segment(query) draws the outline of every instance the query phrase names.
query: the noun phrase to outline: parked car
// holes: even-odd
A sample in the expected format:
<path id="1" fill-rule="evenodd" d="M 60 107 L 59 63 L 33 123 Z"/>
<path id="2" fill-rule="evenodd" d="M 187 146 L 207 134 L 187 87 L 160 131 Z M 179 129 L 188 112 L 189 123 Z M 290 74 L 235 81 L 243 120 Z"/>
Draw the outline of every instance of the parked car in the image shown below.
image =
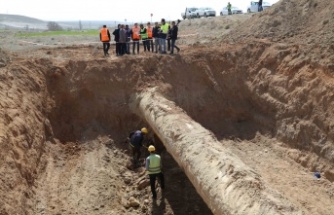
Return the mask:
<path id="1" fill-rule="evenodd" d="M 259 2 L 255 2 L 251 1 L 251 4 L 248 6 L 247 11 L 249 13 L 254 12 L 258 12 L 259 10 Z M 267 2 L 263 2 L 262 5 L 263 10 L 267 9 L 267 8 L 271 7 L 271 4 Z"/>
<path id="2" fill-rule="evenodd" d="M 232 14 L 242 14 L 243 12 L 242 10 L 236 7 L 232 7 L 231 10 Z M 220 14 L 221 16 L 226 15 L 228 15 L 228 9 L 229 8 L 225 7 L 220 11 Z"/>
<path id="3" fill-rule="evenodd" d="M 186 8 L 185 12 L 181 13 L 181 15 L 183 19 L 187 19 L 188 17 L 188 19 L 193 18 L 195 17 L 195 13 L 194 12 L 199 8 L 193 7 L 188 7 L 190 8 Z"/>
<path id="4" fill-rule="evenodd" d="M 207 8 L 199 8 L 194 12 L 196 17 L 199 18 L 201 17 L 216 16 L 216 11 L 214 9 L 206 7 Z"/>

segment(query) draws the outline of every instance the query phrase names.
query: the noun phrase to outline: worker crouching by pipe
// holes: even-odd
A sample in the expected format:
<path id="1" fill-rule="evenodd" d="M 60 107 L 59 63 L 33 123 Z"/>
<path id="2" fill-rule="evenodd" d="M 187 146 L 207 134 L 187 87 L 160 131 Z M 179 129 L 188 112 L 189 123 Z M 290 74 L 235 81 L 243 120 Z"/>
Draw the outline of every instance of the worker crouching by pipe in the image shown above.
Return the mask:
<path id="1" fill-rule="evenodd" d="M 148 132 L 147 128 L 144 127 L 140 130 L 134 131 L 130 133 L 129 137 L 130 141 L 130 146 L 132 150 L 133 163 L 134 167 L 135 168 L 140 166 L 139 159 L 140 161 L 141 153 L 141 147 L 143 147 L 143 144 L 144 136 L 148 134 Z"/>
<path id="2" fill-rule="evenodd" d="M 148 173 L 150 181 L 151 190 L 153 199 L 155 199 L 157 198 L 157 194 L 155 188 L 155 184 L 157 176 L 161 184 L 160 185 L 161 189 L 164 189 L 164 176 L 161 170 L 162 168 L 161 161 L 161 157 L 155 153 L 155 148 L 152 144 L 148 148 L 149 153 L 150 151 L 150 155 L 146 158 L 145 165 L 146 170 Z"/>

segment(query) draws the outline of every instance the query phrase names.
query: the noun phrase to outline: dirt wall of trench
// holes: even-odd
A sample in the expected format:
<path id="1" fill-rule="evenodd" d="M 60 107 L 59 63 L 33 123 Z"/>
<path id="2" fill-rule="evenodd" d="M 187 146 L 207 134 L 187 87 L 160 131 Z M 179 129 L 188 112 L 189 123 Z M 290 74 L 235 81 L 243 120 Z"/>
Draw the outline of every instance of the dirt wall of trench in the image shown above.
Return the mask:
<path id="1" fill-rule="evenodd" d="M 38 61 L 10 63 L 7 67 L 0 68 L 0 104 L 1 108 L 0 115 L 0 141 L 1 145 L 0 156 L 0 214 L 23 214 L 28 209 L 33 207 L 34 201 L 34 196 L 33 187 L 35 187 L 35 180 L 38 175 L 39 169 L 43 169 L 44 162 L 41 160 L 44 152 L 46 115 L 48 100 L 48 95 L 45 76 L 47 69 Z"/>
<path id="2" fill-rule="evenodd" d="M 192 54 L 179 60 L 179 65 L 174 61 L 175 67 L 170 66 L 165 69 L 164 84 L 170 84 L 170 91 L 163 93 L 186 111 L 190 116 L 215 133 L 217 137 L 230 139 L 253 139 L 257 132 L 279 140 L 292 149 L 288 155 L 312 171 L 324 171 L 327 179 L 334 181 L 334 173 L 331 166 L 334 158 L 332 119 L 333 101 L 333 81 L 330 61 L 325 58 L 319 56 L 320 49 L 315 49 L 311 52 L 308 46 L 304 49 L 298 46 L 290 46 L 282 44 L 273 44 L 260 41 L 238 46 L 228 46 L 223 47 L 224 51 L 214 51 L 203 54 L 202 49 L 194 50 Z M 331 49 L 324 49 L 323 53 L 330 53 Z"/>
<path id="3" fill-rule="evenodd" d="M 322 49 L 314 49 L 312 54 L 298 46 L 275 45 L 261 41 L 254 41 L 248 44 L 225 45 L 209 51 L 203 47 L 195 47 L 184 55 L 172 56 L 148 56 L 140 58 L 125 57 L 116 61 L 104 60 L 71 61 L 63 63 L 54 63 L 49 60 L 26 60 L 16 61 L 0 69 L 1 75 L 1 142 L 4 147 L 0 153 L 1 159 L 1 199 L 5 199 L 0 206 L 3 214 L 12 214 L 33 207 L 33 194 L 34 181 L 43 169 L 43 151 L 47 141 L 58 141 L 63 142 L 94 139 L 100 134 L 109 134 L 120 143 L 126 134 L 144 123 L 138 116 L 131 112 L 128 106 L 134 93 L 147 87 L 158 86 L 160 92 L 181 107 L 193 118 L 207 128 L 213 131 L 218 138 L 232 138 L 251 139 L 259 132 L 282 141 L 292 148 L 290 156 L 303 165 L 313 170 L 324 171 L 327 179 L 334 181 L 334 175 L 331 164 L 333 160 L 333 104 L 333 83 L 330 62 L 326 57 L 316 57 Z M 322 53 L 331 53 L 330 48 Z"/>

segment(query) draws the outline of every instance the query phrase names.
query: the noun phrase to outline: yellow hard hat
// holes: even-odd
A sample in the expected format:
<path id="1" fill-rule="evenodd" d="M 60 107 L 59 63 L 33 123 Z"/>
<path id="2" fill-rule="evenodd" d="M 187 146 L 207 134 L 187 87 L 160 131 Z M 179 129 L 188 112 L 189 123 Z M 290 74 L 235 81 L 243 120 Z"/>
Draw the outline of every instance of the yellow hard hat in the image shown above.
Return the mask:
<path id="1" fill-rule="evenodd" d="M 155 151 L 155 147 L 152 145 L 151 144 L 148 148 L 149 153 L 150 152 L 154 152 Z"/>
<path id="2" fill-rule="evenodd" d="M 147 134 L 148 132 L 147 128 L 143 127 L 141 130 L 142 133 Z"/>

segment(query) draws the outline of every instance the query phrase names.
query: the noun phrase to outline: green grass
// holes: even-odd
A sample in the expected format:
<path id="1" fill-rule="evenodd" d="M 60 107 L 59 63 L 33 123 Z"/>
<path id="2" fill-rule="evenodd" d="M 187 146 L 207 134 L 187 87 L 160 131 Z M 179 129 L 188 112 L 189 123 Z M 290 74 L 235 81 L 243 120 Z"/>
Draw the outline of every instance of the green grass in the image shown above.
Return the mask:
<path id="1" fill-rule="evenodd" d="M 64 30 L 62 31 L 54 31 L 36 32 L 30 32 L 18 33 L 14 36 L 19 37 L 31 37 L 50 36 L 63 36 L 61 35 L 68 36 L 95 36 L 99 34 L 99 31 L 97 30 L 91 30 L 73 31 L 68 31 Z"/>

